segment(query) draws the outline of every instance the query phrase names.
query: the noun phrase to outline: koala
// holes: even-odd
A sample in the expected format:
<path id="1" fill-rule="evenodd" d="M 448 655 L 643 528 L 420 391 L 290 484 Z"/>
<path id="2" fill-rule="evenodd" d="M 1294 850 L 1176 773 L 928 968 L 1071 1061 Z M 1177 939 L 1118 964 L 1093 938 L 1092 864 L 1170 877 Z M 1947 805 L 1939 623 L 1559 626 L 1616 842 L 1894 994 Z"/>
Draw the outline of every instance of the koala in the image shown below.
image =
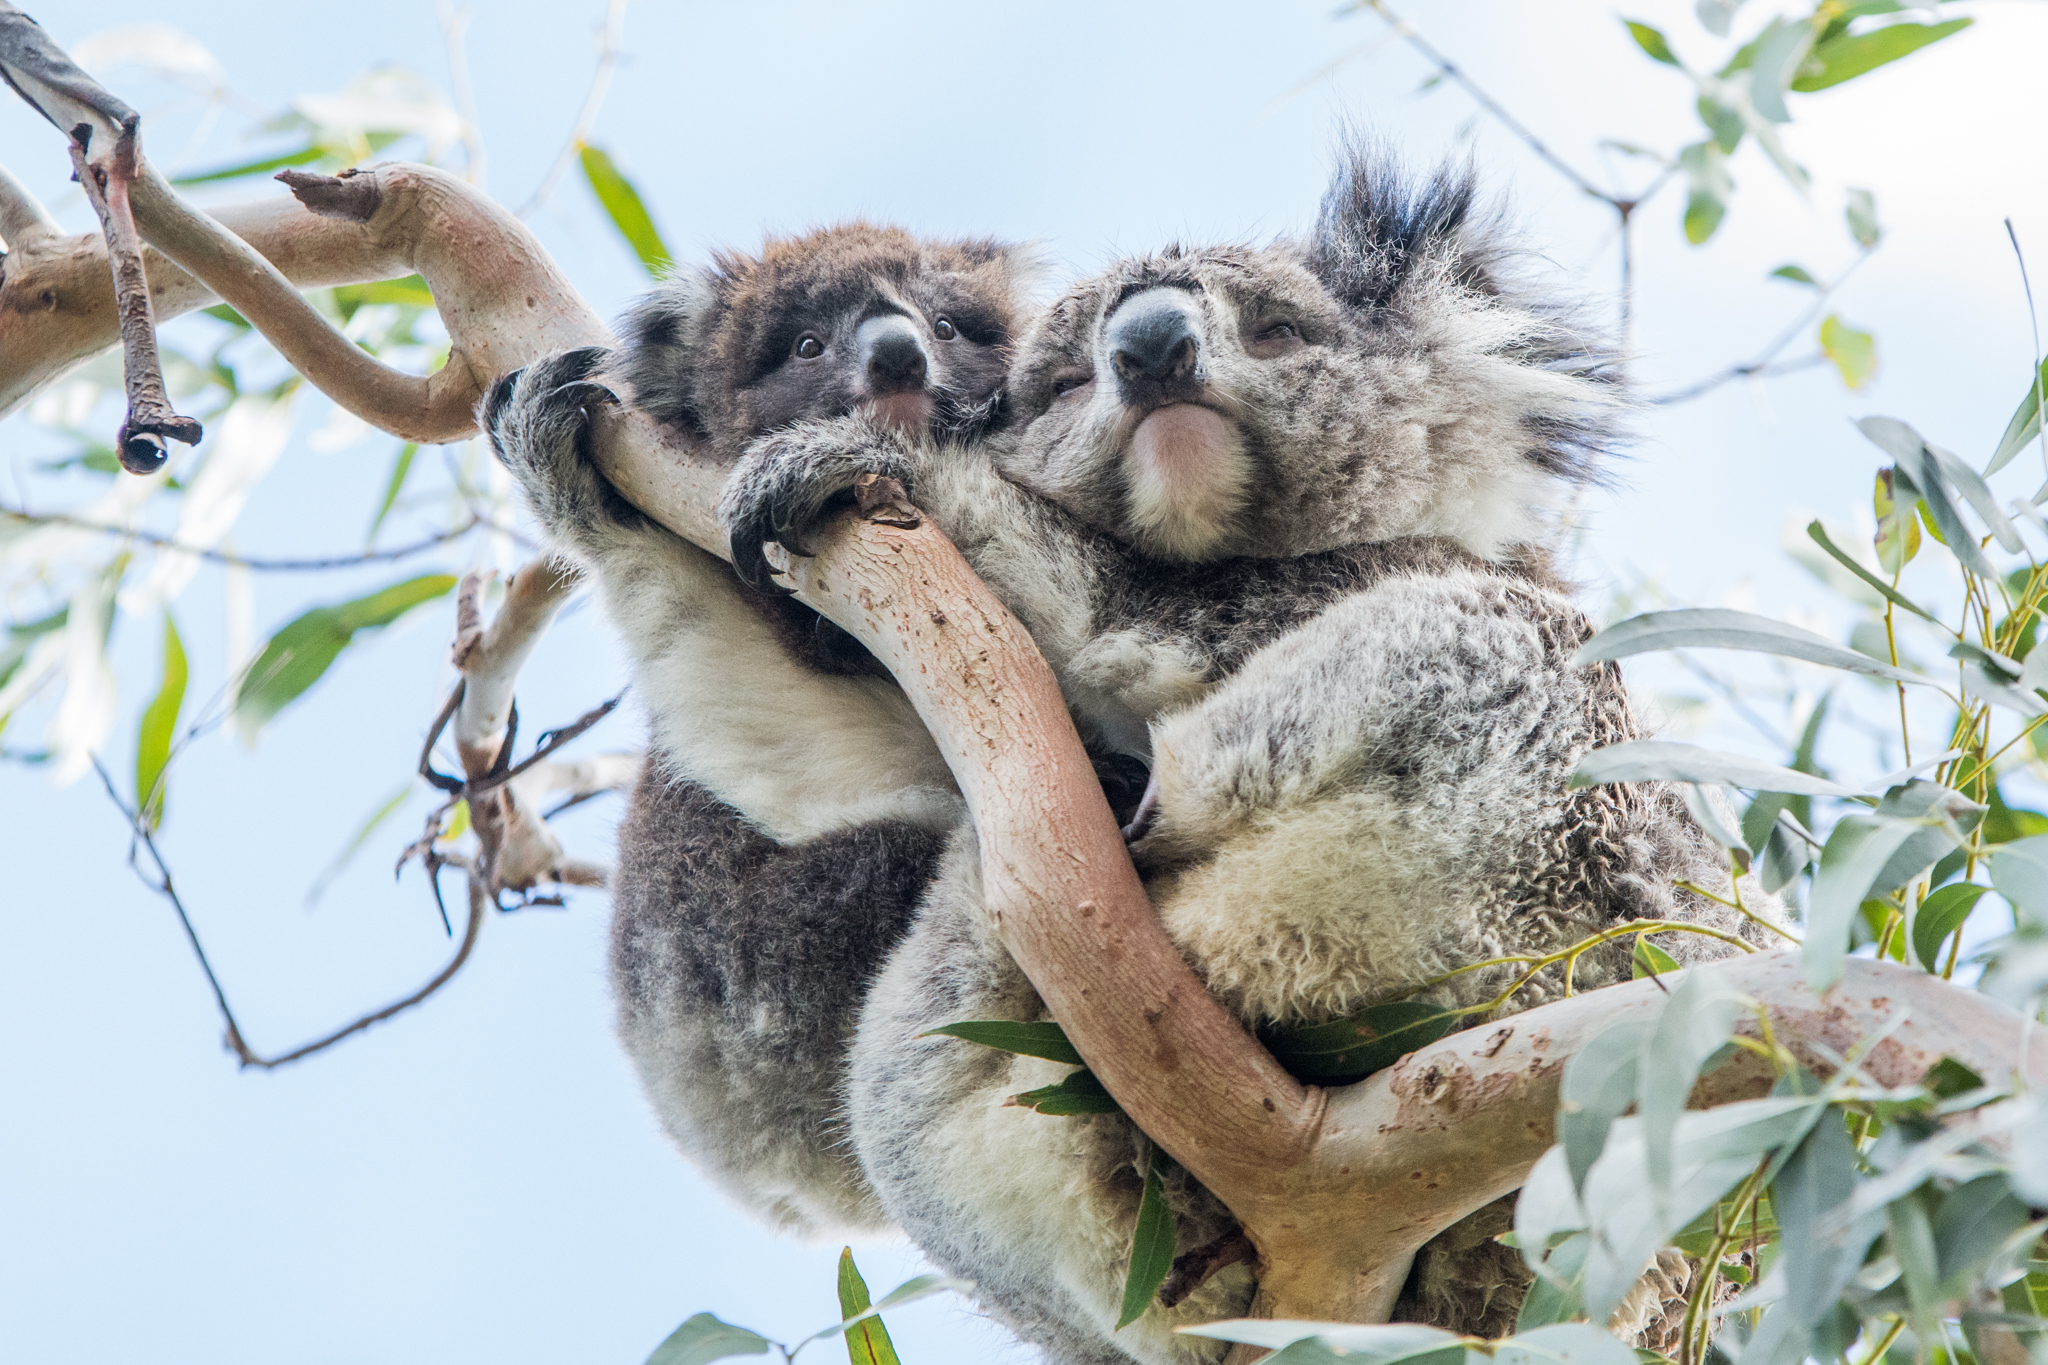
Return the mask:
<path id="1" fill-rule="evenodd" d="M 1058 299 L 1020 340 L 1001 426 L 970 448 L 907 439 L 865 420 L 799 423 L 754 443 L 721 501 L 737 568 L 751 582 L 771 579 L 766 542 L 798 555 L 862 473 L 895 477 L 1034 635 L 1088 735 L 1149 762 L 1152 781 L 1127 835 L 1164 925 L 1209 987 L 1251 1027 L 1322 1022 L 1395 997 L 1474 1005 L 1499 992 L 1511 968 L 1446 974 L 1506 954 L 1548 952 L 1629 917 L 1687 920 L 1757 939 L 1765 930 L 1672 882 L 1726 883 L 1725 864 L 1673 793 L 1652 785 L 1567 791 L 1566 776 L 1586 749 L 1637 733 L 1618 670 L 1570 663 L 1591 629 L 1540 549 L 1547 509 L 1614 435 L 1620 405 L 1598 346 L 1557 303 L 1524 282 L 1504 228 L 1478 211 L 1469 174 L 1409 181 L 1386 156 L 1350 146 L 1309 236 L 1261 247 L 1180 248 L 1122 262 Z M 960 826 L 862 1009 L 847 1086 L 854 1145 L 882 1205 L 944 1270 L 976 1281 L 983 1306 L 1058 1362 L 1210 1362 L 1226 1348 L 1170 1329 L 1245 1312 L 1254 1287 L 1246 1266 L 1227 1268 L 1181 1303 L 1114 1332 L 1148 1144 L 1120 1114 L 1054 1120 L 1003 1101 L 1062 1076 L 1064 1068 L 926 1034 L 964 1019 L 1044 1019 L 1045 1006 L 1002 946 L 981 897 L 976 839 Z M 1466 1331 L 1510 1324 L 1523 1285 L 1490 1242 L 1456 1227 L 1419 1253 L 1402 1315 Z M 1183 1253 L 1231 1231 L 1230 1213 L 1182 1172 L 1168 1184 Z M 1628 972 L 1625 946 L 1582 958 L 1572 984 L 1589 989 Z M 1555 968 L 1506 1006 L 1511 1013 L 1565 992 Z M 1707 939 L 1665 935 L 1679 961 L 1718 955 Z M 1750 903 L 1764 919 L 1780 912 L 1751 885 Z"/>
<path id="2" fill-rule="evenodd" d="M 881 1216 L 834 1117 L 845 1049 L 866 983 L 901 934 L 963 808 L 945 765 L 902 693 L 864 650 L 802 605 L 745 590 L 727 565 L 637 513 L 599 474 L 587 450 L 589 412 L 619 391 L 728 461 L 763 434 L 803 419 L 859 412 L 882 429 L 910 435 L 972 435 L 994 412 L 1032 263 L 1021 251 L 989 240 L 923 241 L 900 229 L 855 223 L 769 241 L 758 257 L 730 253 L 664 284 L 625 315 L 620 349 L 565 352 L 500 381 L 485 399 L 481 423 L 560 553 L 591 572 L 631 654 L 634 689 L 649 718 L 650 755 L 621 827 L 611 955 L 621 1038 L 668 1133 L 718 1185 L 769 1222 L 803 1232 L 875 1225 Z"/>

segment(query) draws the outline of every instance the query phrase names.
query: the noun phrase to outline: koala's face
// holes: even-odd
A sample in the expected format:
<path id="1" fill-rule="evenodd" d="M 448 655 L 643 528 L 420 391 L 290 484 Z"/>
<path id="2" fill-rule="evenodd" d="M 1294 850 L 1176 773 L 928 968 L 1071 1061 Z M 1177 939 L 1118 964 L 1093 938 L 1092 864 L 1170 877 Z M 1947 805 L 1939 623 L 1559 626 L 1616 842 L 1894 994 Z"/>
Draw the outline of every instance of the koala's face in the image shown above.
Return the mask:
<path id="1" fill-rule="evenodd" d="M 631 376 L 643 406 L 694 427 L 731 457 L 759 436 L 801 420 L 862 412 L 914 434 L 966 430 L 985 418 L 1007 369 L 1020 284 L 1017 253 L 989 241 L 926 242 L 898 229 L 855 223 L 770 242 L 759 257 L 723 254 L 708 271 L 670 286 L 634 311 L 625 326 L 635 354 Z M 677 411 L 664 412 L 646 396 L 671 385 Z"/>
<path id="2" fill-rule="evenodd" d="M 1093 525 L 1160 558 L 1195 560 L 1235 555 L 1285 556 L 1410 535 L 1448 536 L 1487 556 L 1528 537 L 1558 478 L 1577 473 L 1579 452 L 1605 431 L 1598 413 L 1613 407 L 1596 376 L 1601 359 L 1558 322 L 1556 310 L 1509 296 L 1493 270 L 1502 252 L 1466 224 L 1470 184 L 1441 178 L 1420 190 L 1401 184 L 1356 152 L 1340 171 L 1315 234 L 1304 244 L 1166 252 L 1124 262 L 1060 298 L 1022 340 L 1010 380 L 1010 425 L 997 455 L 1008 475 L 1059 502 Z"/>

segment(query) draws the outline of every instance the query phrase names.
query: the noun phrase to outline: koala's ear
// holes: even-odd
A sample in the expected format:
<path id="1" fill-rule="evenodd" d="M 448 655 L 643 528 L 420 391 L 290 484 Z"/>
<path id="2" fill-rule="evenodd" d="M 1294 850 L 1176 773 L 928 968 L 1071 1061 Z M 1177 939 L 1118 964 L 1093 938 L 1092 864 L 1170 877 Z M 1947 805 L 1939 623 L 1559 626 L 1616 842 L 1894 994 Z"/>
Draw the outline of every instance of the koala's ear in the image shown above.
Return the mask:
<path id="1" fill-rule="evenodd" d="M 1426 270 L 1446 270 L 1460 285 L 1492 293 L 1491 267 L 1500 252 L 1493 224 L 1477 213 L 1475 175 L 1470 163 L 1446 162 L 1425 176 L 1410 172 L 1391 148 L 1374 137 L 1350 132 L 1341 139 L 1335 172 L 1306 251 L 1309 268 L 1348 306 L 1368 311 L 1390 304 L 1410 280 Z"/>
<path id="2" fill-rule="evenodd" d="M 718 302 L 713 282 L 701 272 L 680 273 L 632 305 L 618 325 L 622 343 L 621 372 L 632 388 L 636 406 L 663 422 L 701 437 L 708 433 L 698 396 L 701 371 L 706 367 L 705 340 Z"/>

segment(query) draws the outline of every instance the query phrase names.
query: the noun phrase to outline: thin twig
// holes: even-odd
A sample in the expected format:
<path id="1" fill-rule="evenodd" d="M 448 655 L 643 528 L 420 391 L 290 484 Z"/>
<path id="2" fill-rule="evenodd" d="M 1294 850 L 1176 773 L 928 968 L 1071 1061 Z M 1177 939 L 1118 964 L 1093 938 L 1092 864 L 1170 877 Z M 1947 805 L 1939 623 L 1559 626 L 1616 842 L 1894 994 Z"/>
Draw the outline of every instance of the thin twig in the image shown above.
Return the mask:
<path id="1" fill-rule="evenodd" d="M 323 571 L 403 559 L 425 552 L 458 539 L 485 524 L 481 518 L 473 518 L 461 526 L 414 543 L 383 550 L 316 558 L 269 558 L 244 556 L 228 551 L 186 545 L 171 537 L 151 532 L 92 521 L 63 514 L 37 514 L 0 505 L 0 520 L 17 520 L 39 525 L 60 525 L 107 534 L 113 534 L 213 562 L 257 571 L 294 572 Z"/>
<path id="2" fill-rule="evenodd" d="M 597 65 L 583 103 L 566 141 L 533 193 L 516 211 L 516 216 L 523 219 L 544 205 L 562 176 L 577 157 L 596 120 L 605 98 L 619 58 L 627 0 L 608 0 L 606 18 L 600 30 Z"/>
<path id="3" fill-rule="evenodd" d="M 167 865 L 140 815 L 120 796 L 106 768 L 95 755 L 91 758 L 110 799 L 128 820 L 133 838 L 148 852 L 160 878 L 149 886 L 170 901 L 212 990 L 226 1027 L 225 1041 L 243 1066 L 270 1070 L 321 1051 L 417 1005 L 446 985 L 467 961 L 478 936 L 486 902 L 473 875 L 469 884 L 470 910 L 464 938 L 447 964 L 420 989 L 401 999 L 363 1015 L 326 1035 L 277 1056 L 263 1057 L 248 1046 L 178 893 Z"/>
<path id="4" fill-rule="evenodd" d="M 2024 293 L 2028 303 L 2033 345 L 2033 391 L 2036 401 L 2036 418 L 2039 429 L 2039 441 L 2043 456 L 2044 468 L 2048 468 L 2048 420 L 2043 420 L 2044 403 L 2048 403 L 2048 394 L 2044 394 L 2041 373 L 2042 362 L 2039 321 L 2025 259 L 2011 217 L 2006 217 L 2004 224 L 2015 253 L 2022 279 Z"/>
<path id="5" fill-rule="evenodd" d="M 1811 326 L 1825 311 L 1832 296 L 1875 251 L 1867 246 L 1833 281 L 1821 288 L 1812 304 L 1757 356 L 1750 361 L 1733 365 L 1687 386 L 1647 399 L 1648 404 L 1660 406 L 1690 401 L 1739 378 L 1780 374 L 1822 363 L 1827 358 L 1822 353 L 1798 361 L 1776 364 L 1776 357 Z"/>
<path id="6" fill-rule="evenodd" d="M 455 9 L 445 0 L 437 0 L 437 15 L 443 32 L 452 88 L 458 113 L 463 121 L 462 139 L 466 157 L 465 179 L 481 191 L 486 185 L 487 162 L 466 53 L 466 31 L 473 12 L 469 8 Z"/>

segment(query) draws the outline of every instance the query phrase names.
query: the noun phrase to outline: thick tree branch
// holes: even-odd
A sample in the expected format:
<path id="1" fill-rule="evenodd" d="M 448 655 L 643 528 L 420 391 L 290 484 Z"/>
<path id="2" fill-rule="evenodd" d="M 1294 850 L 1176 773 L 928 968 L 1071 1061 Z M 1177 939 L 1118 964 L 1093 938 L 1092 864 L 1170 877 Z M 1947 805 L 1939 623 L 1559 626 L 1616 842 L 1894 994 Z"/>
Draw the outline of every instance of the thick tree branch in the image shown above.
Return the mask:
<path id="1" fill-rule="evenodd" d="M 9 253 L 17 252 L 36 240 L 61 234 L 61 227 L 29 189 L 0 166 L 0 248 Z"/>

